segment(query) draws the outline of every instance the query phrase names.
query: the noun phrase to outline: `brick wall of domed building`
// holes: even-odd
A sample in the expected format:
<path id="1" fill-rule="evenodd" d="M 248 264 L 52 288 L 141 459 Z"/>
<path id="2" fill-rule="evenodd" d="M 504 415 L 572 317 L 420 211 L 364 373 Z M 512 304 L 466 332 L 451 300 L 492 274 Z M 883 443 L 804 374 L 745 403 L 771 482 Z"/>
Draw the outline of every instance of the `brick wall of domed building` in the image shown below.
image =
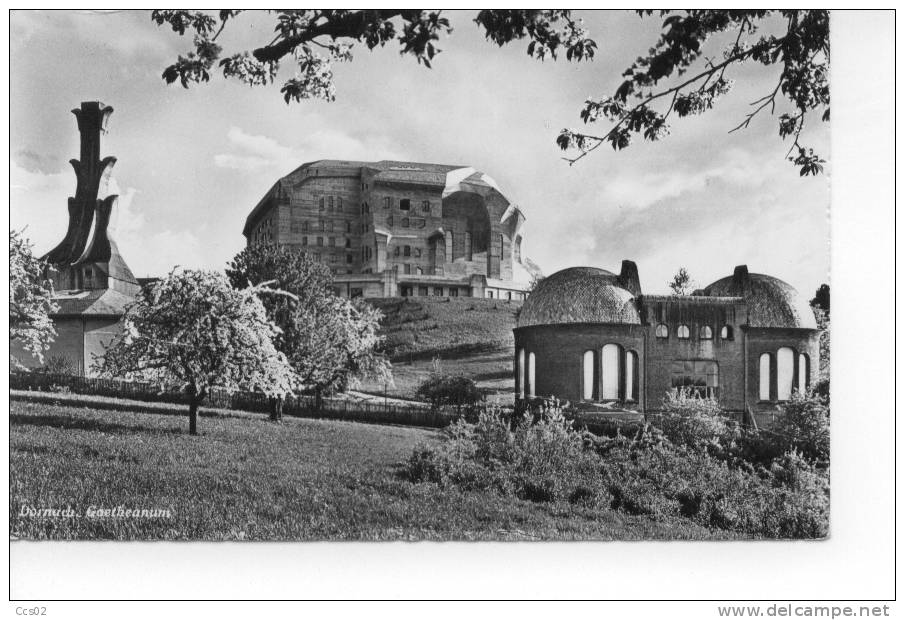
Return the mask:
<path id="1" fill-rule="evenodd" d="M 769 423 L 778 403 L 788 399 L 794 389 L 805 390 L 815 380 L 819 362 L 818 332 L 811 308 L 790 285 L 770 276 L 749 273 L 745 266 L 736 267 L 735 273 L 690 296 L 643 295 L 635 263 L 624 260 L 619 274 L 589 267 L 569 268 L 544 279 L 522 308 L 515 331 L 515 380 L 517 400 L 535 397 L 556 397 L 577 407 L 604 412 L 612 410 L 657 411 L 668 390 L 683 387 L 698 395 L 716 398 L 724 409 L 752 416 L 761 423 Z"/>

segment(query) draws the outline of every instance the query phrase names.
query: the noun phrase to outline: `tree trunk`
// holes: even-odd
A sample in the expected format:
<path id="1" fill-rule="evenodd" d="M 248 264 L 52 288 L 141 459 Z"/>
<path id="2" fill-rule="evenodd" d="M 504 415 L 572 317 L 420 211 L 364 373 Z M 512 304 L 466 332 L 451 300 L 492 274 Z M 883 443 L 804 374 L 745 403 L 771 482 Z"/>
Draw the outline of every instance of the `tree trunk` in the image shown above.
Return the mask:
<path id="1" fill-rule="evenodd" d="M 189 409 L 189 433 L 192 435 L 197 435 L 197 413 L 198 409 L 199 401 L 193 398 L 190 402 Z"/>
<path id="2" fill-rule="evenodd" d="M 276 397 L 270 399 L 270 417 L 271 421 L 277 422 L 281 422 L 282 418 L 282 414 L 284 401 L 282 397 Z"/>

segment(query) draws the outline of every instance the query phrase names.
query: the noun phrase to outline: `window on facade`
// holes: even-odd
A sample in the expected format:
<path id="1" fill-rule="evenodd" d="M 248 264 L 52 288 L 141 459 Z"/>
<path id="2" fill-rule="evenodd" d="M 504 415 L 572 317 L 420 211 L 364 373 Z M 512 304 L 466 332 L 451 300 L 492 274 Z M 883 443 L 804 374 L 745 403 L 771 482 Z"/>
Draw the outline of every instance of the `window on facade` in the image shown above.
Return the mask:
<path id="1" fill-rule="evenodd" d="M 678 360 L 671 363 L 671 383 L 673 388 L 687 390 L 691 395 L 703 398 L 717 398 L 719 387 L 719 374 L 717 362 L 709 360 Z"/>
<path id="2" fill-rule="evenodd" d="M 362 297 L 363 295 L 363 289 L 361 288 L 351 288 L 350 291 L 350 298 L 355 298 Z"/>
<path id="3" fill-rule="evenodd" d="M 680 339 L 690 339 L 690 328 L 686 325 L 679 325 L 677 329 L 677 337 Z"/>
<path id="4" fill-rule="evenodd" d="M 518 351 L 517 360 L 517 391 L 519 398 L 524 398 L 525 392 L 526 366 L 525 368 L 526 356 L 525 351 L 523 348 Z"/>
<path id="5" fill-rule="evenodd" d="M 536 389 L 536 358 L 535 353 L 531 352 L 528 356 L 527 381 L 527 392 L 529 397 L 534 397 Z"/>
<path id="6" fill-rule="evenodd" d="M 634 402 L 638 401 L 639 385 L 639 358 L 637 352 L 633 351 L 626 351 L 624 379 L 624 400 Z"/>
<path id="7" fill-rule="evenodd" d="M 343 201 L 342 197 L 337 197 L 336 200 L 337 201 L 336 206 L 336 210 L 342 213 L 343 209 Z"/>
<path id="8" fill-rule="evenodd" d="M 423 271 L 422 267 L 419 266 L 415 268 L 415 274 L 421 276 L 419 275 L 423 275 Z"/>
<path id="9" fill-rule="evenodd" d="M 583 354 L 582 371 L 582 398 L 585 400 L 593 400 L 595 395 L 595 354 L 593 350 L 588 350 Z"/>
<path id="10" fill-rule="evenodd" d="M 400 210 L 406 211 L 410 211 L 411 203 L 410 199 L 400 199 Z"/>
<path id="11" fill-rule="evenodd" d="M 334 207 L 334 198 L 333 196 L 329 196 L 327 200 L 328 211 L 333 211 Z"/>
<path id="12" fill-rule="evenodd" d="M 422 212 L 430 212 L 430 202 L 426 200 L 422 201 Z"/>
<path id="13" fill-rule="evenodd" d="M 809 387 L 810 379 L 810 362 L 809 357 L 805 354 L 799 354 L 798 363 L 798 384 L 797 388 L 800 393 L 805 393 Z"/>
<path id="14" fill-rule="evenodd" d="M 721 339 L 726 340 L 734 340 L 734 331 L 732 327 L 728 325 L 724 325 L 721 330 L 721 334 L 720 335 Z"/>
<path id="15" fill-rule="evenodd" d="M 613 344 L 607 344 L 602 348 L 601 359 L 601 400 L 617 400 L 619 396 L 620 354 L 620 346 Z"/>
<path id="16" fill-rule="evenodd" d="M 346 237 L 344 244 L 345 248 L 351 248 L 351 239 L 347 238 Z"/>
<path id="17" fill-rule="evenodd" d="M 409 226 L 409 218 L 407 217 L 403 217 L 401 221 L 401 226 L 405 228 L 408 228 Z"/>
<path id="18" fill-rule="evenodd" d="M 522 238 L 519 234 L 515 239 L 515 244 L 513 252 L 514 252 L 514 258 L 516 262 L 521 262 L 521 250 Z"/>
<path id="19" fill-rule="evenodd" d="M 408 263 L 405 263 L 404 266 L 403 271 L 405 275 L 411 275 L 412 271 L 412 265 Z"/>
<path id="20" fill-rule="evenodd" d="M 768 353 L 762 353 L 759 359 L 759 399 L 762 401 L 769 401 L 771 398 L 771 391 L 770 387 L 771 383 L 771 355 Z"/>
<path id="21" fill-rule="evenodd" d="M 465 232 L 464 237 L 464 241 L 465 245 L 464 254 L 465 260 L 470 261 L 472 260 L 472 234 L 469 232 Z"/>
<path id="22" fill-rule="evenodd" d="M 395 247 L 394 248 L 394 256 L 396 257 L 400 256 L 400 248 L 401 247 L 397 246 Z"/>
<path id="23" fill-rule="evenodd" d="M 351 233 L 352 229 L 352 227 L 351 222 L 347 221 L 346 224 L 346 233 Z"/>
<path id="24" fill-rule="evenodd" d="M 330 237 L 328 240 L 328 246 L 331 247 L 335 247 L 335 239 L 334 237 Z"/>
<path id="25" fill-rule="evenodd" d="M 320 262 L 321 258 L 321 255 L 316 253 L 312 255 L 312 260 L 313 258 L 314 262 Z"/>
<path id="26" fill-rule="evenodd" d="M 432 290 L 434 291 L 434 296 L 443 296 L 443 288 L 441 287 L 436 287 Z"/>
<path id="27" fill-rule="evenodd" d="M 793 385 L 795 354 L 791 348 L 787 347 L 782 347 L 777 352 L 776 358 L 777 374 L 777 399 L 781 401 L 790 400 Z"/>
<path id="28" fill-rule="evenodd" d="M 317 237 L 317 246 L 321 246 L 322 247 L 324 243 L 323 244 L 324 240 L 323 237 Z"/>
<path id="29" fill-rule="evenodd" d="M 346 256 L 346 262 L 347 264 L 351 264 L 353 261 L 353 255 L 350 253 L 349 252 Z"/>
<path id="30" fill-rule="evenodd" d="M 422 249 L 420 248 L 414 248 L 413 250 L 415 258 L 420 258 L 422 255 Z"/>
<path id="31" fill-rule="evenodd" d="M 387 196 L 388 197 L 384 197 L 384 209 L 389 209 L 391 205 L 391 198 Z"/>
<path id="32" fill-rule="evenodd" d="M 449 296 L 452 297 L 457 297 L 460 291 L 456 288 L 450 288 L 449 292 Z"/>
<path id="33" fill-rule="evenodd" d="M 404 250 L 403 254 L 406 258 L 411 256 L 411 246 L 406 245 L 405 247 L 404 245 Z"/>
<path id="34" fill-rule="evenodd" d="M 710 326 L 705 325 L 700 328 L 699 333 L 699 338 L 702 340 L 711 340 L 713 337 L 713 332 Z"/>
<path id="35" fill-rule="evenodd" d="M 656 326 L 655 330 L 655 334 L 656 338 L 668 339 L 668 325 L 661 323 Z"/>
<path id="36" fill-rule="evenodd" d="M 301 239 L 301 243 L 303 246 L 307 246 L 308 242 L 308 238 L 303 236 Z"/>
<path id="37" fill-rule="evenodd" d="M 319 210 L 324 210 L 325 206 L 325 199 L 326 198 L 322 197 L 319 200 Z"/>
<path id="38" fill-rule="evenodd" d="M 386 218 L 387 225 L 390 227 L 392 227 L 394 222 L 392 214 Z"/>

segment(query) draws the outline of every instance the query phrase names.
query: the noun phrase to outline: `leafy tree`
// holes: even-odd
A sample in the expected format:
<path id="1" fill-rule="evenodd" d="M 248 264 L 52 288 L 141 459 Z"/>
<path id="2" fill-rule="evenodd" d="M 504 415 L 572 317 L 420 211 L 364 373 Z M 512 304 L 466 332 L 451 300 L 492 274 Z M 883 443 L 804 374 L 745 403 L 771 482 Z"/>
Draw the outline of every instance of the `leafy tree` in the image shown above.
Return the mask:
<path id="1" fill-rule="evenodd" d="M 684 296 L 690 294 L 695 285 L 686 269 L 681 267 L 668 284 L 674 295 L 679 296 Z"/>
<path id="2" fill-rule="evenodd" d="M 275 287 L 292 296 L 264 296 L 264 305 L 269 316 L 281 330 L 275 341 L 276 348 L 285 355 L 296 373 L 295 389 L 314 389 L 316 394 L 349 387 L 364 375 L 383 379 L 390 375 L 390 364 L 377 348 L 381 341 L 379 334 L 380 312 L 359 300 L 352 302 L 336 295 L 331 291 L 332 275 L 327 267 L 310 259 L 299 251 L 276 245 L 254 245 L 246 248 L 235 257 L 228 266 L 226 273 L 233 286 L 240 288 L 272 282 Z"/>
<path id="3" fill-rule="evenodd" d="M 765 109 L 773 114 L 778 104 L 787 108 L 779 115 L 779 136 L 793 139 L 787 158 L 800 168 L 801 176 L 822 173 L 824 160 L 800 142 L 808 113 L 817 112 L 823 121 L 829 120 L 829 16 L 826 10 L 693 10 L 658 12 L 663 21 L 661 37 L 622 74 L 626 78 L 611 96 L 587 99 L 580 118 L 588 125 L 605 118 L 612 125 L 603 133 L 593 134 L 563 128 L 556 144 L 572 153 L 566 159 L 573 164 L 604 143 L 617 150 L 628 147 L 636 134 L 647 140 L 658 140 L 669 134 L 669 116 L 682 117 L 706 112 L 733 87 L 732 72 L 745 63 L 779 68 L 775 88 L 759 99 L 732 132 L 745 128 Z M 370 50 L 396 41 L 402 55 L 410 55 L 429 68 L 439 50 L 437 42 L 452 29 L 440 10 L 369 10 L 298 9 L 273 11 L 276 35 L 251 51 L 241 50 L 223 58 L 218 38 L 242 11 L 224 10 L 214 13 L 179 10 L 154 10 L 151 19 L 181 35 L 193 33 L 193 49 L 165 69 L 162 77 L 169 83 L 189 84 L 208 81 L 216 63 L 226 78 L 237 79 L 254 87 L 274 82 L 281 62 L 288 58 L 296 67 L 295 75 L 284 82 L 280 90 L 286 103 L 312 98 L 334 101 L 333 63 L 351 61 L 353 44 L 362 43 Z M 490 41 L 500 46 L 528 39 L 527 53 L 538 60 L 555 59 L 563 52 L 568 61 L 593 60 L 597 46 L 581 22 L 565 9 L 480 10 L 473 19 Z M 652 9 L 637 11 L 642 20 L 653 17 Z M 716 47 L 724 37 L 730 42 L 721 49 Z"/>
<path id="4" fill-rule="evenodd" d="M 817 290 L 815 296 L 811 301 L 811 305 L 821 309 L 828 317 L 830 312 L 830 288 L 828 284 L 822 284 Z"/>
<path id="5" fill-rule="evenodd" d="M 43 362 L 43 355 L 56 335 L 52 320 L 49 315 L 59 309 L 53 300 L 52 284 L 46 277 L 48 266 L 33 255 L 31 243 L 19 232 L 10 230 L 9 297 L 10 361 L 11 367 L 23 368 L 21 362 L 12 355 L 12 346 L 15 341 L 22 349 L 37 358 L 39 362 Z"/>
<path id="6" fill-rule="evenodd" d="M 288 393 L 291 386 L 292 370 L 284 356 L 274 348 L 273 340 L 279 331 L 271 322 L 258 296 L 263 286 L 236 290 L 223 275 L 208 271 L 185 271 L 171 273 L 148 290 L 143 290 L 125 312 L 123 332 L 111 344 L 97 368 L 103 376 L 136 378 L 160 384 L 165 388 L 183 390 L 189 399 L 189 432 L 197 435 L 197 410 L 213 387 L 264 392 L 270 396 Z"/>

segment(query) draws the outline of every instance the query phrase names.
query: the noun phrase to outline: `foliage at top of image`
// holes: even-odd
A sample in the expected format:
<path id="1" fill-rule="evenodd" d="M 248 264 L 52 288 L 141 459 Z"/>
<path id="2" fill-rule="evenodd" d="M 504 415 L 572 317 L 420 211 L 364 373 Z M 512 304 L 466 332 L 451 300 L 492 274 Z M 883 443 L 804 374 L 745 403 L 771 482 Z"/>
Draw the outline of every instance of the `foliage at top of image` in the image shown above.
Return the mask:
<path id="1" fill-rule="evenodd" d="M 670 282 L 666 283 L 674 295 L 679 296 L 685 296 L 690 294 L 696 285 L 692 280 L 690 275 L 685 267 L 681 267 Z"/>
<path id="2" fill-rule="evenodd" d="M 10 230 L 9 245 L 9 311 L 10 345 L 16 342 L 26 351 L 43 363 L 44 352 L 48 349 L 56 334 L 50 314 L 59 309 L 53 299 L 52 283 L 46 278 L 47 264 L 33 255 L 31 242 L 19 231 Z M 22 363 L 10 353 L 10 363 L 12 368 L 22 367 Z"/>
<path id="3" fill-rule="evenodd" d="M 663 21 L 660 38 L 622 74 L 625 79 L 611 96 L 587 99 L 580 116 L 586 125 L 605 119 L 611 125 L 604 133 L 594 134 L 566 128 L 555 139 L 560 148 L 571 153 L 566 159 L 572 165 L 605 143 L 617 151 L 628 147 L 636 135 L 654 142 L 669 134 L 669 116 L 683 117 L 705 113 L 733 88 L 730 70 L 747 63 L 780 68 L 775 88 L 750 104 L 752 109 L 731 132 L 746 128 L 764 109 L 773 114 L 779 101 L 788 108 L 779 115 L 778 134 L 793 141 L 786 156 L 804 176 L 821 174 L 825 160 L 800 141 L 808 114 L 817 113 L 822 121 L 829 121 L 829 12 L 824 10 L 694 10 L 658 12 Z M 335 100 L 333 62 L 350 62 L 356 42 L 371 50 L 394 42 L 399 45 L 401 55 L 409 55 L 429 69 L 440 50 L 438 40 L 453 29 L 440 10 L 360 10 L 300 9 L 271 11 L 275 21 L 274 36 L 252 51 L 242 50 L 224 57 L 218 40 L 223 31 L 240 17 L 239 9 L 210 12 L 179 10 L 153 10 L 150 18 L 160 26 L 168 25 L 177 35 L 193 34 L 193 49 L 165 69 L 162 76 L 168 83 L 179 82 L 182 86 L 209 81 L 216 64 L 226 78 L 237 79 L 253 87 L 274 83 L 282 61 L 289 59 L 296 72 L 280 86 L 286 103 L 308 99 Z M 489 40 L 500 46 L 527 39 L 527 53 L 538 60 L 557 59 L 562 53 L 568 61 L 594 60 L 598 48 L 581 21 L 564 9 L 479 10 L 474 20 Z M 707 44 L 724 33 L 732 33 L 732 43 L 722 49 L 706 50 Z M 641 19 L 652 18 L 654 10 L 639 10 Z M 775 22 L 781 24 L 778 33 L 769 33 Z"/>

